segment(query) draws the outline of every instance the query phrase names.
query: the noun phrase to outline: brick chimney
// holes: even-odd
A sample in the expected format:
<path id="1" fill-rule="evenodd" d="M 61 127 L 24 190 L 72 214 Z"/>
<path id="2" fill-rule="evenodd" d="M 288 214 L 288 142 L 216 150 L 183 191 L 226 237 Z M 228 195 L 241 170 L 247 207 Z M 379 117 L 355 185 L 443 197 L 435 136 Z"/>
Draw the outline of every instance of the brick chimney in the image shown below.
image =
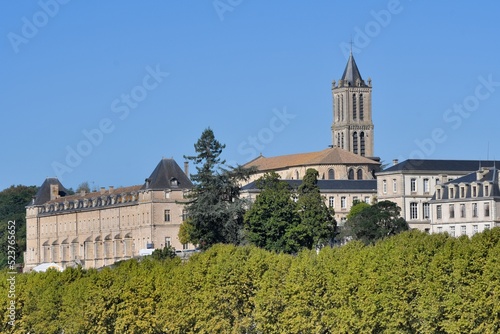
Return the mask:
<path id="1" fill-rule="evenodd" d="M 58 184 L 51 184 L 50 187 L 50 200 L 54 200 L 58 198 L 59 198 L 59 191 Z"/>
<path id="2" fill-rule="evenodd" d="M 184 163 L 184 172 L 189 179 L 189 163 L 190 162 L 186 161 Z"/>

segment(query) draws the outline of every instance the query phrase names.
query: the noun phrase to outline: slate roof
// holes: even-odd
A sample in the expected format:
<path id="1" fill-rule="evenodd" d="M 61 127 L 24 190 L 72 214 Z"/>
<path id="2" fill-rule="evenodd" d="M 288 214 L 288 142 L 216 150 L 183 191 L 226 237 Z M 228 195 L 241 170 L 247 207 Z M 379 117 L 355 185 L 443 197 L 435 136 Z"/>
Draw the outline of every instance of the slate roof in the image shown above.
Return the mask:
<path id="1" fill-rule="evenodd" d="M 470 172 L 475 171 L 482 167 L 492 167 L 496 165 L 500 166 L 500 161 L 484 160 L 443 160 L 421 159 L 409 159 L 383 170 L 381 173 L 400 171 L 437 171 Z"/>
<path id="2" fill-rule="evenodd" d="M 63 186 L 57 178 L 47 178 L 38 190 L 35 196 L 35 201 L 30 205 L 41 205 L 49 201 L 50 201 L 50 186 L 53 185 L 58 185 L 59 192 L 58 196 L 64 196 L 68 193 L 67 189 Z"/>
<path id="3" fill-rule="evenodd" d="M 367 87 L 363 80 L 360 73 L 353 56 L 352 53 L 351 53 L 349 58 L 345 69 L 341 79 L 347 82 L 349 86 L 357 86 L 356 83 L 358 79 L 361 84 L 361 86 Z"/>
<path id="4" fill-rule="evenodd" d="M 318 180 L 317 184 L 320 190 L 325 192 L 328 191 L 342 191 L 361 192 L 368 191 L 377 192 L 377 180 Z M 249 190 L 247 191 L 255 190 L 259 190 L 256 185 L 257 180 L 250 183 L 242 187 L 242 191 Z M 286 182 L 294 189 L 298 188 L 302 182 L 302 180 L 289 180 L 287 179 L 282 181 Z"/>
<path id="5" fill-rule="evenodd" d="M 150 189 L 154 190 L 171 189 L 190 189 L 194 186 L 192 183 L 184 172 L 175 161 L 174 159 L 169 159 L 163 158 L 158 164 L 148 179 L 149 179 L 149 185 L 147 188 L 146 182 L 141 189 Z M 177 180 L 177 185 L 172 181 Z"/>
<path id="6" fill-rule="evenodd" d="M 255 166 L 260 171 L 277 170 L 297 166 L 324 165 L 347 164 L 360 165 L 364 164 L 375 165 L 380 165 L 380 163 L 370 159 L 347 151 L 337 147 L 332 147 L 321 151 L 272 157 L 266 158 L 268 157 L 261 156 L 247 163 L 244 167 L 250 167 Z"/>

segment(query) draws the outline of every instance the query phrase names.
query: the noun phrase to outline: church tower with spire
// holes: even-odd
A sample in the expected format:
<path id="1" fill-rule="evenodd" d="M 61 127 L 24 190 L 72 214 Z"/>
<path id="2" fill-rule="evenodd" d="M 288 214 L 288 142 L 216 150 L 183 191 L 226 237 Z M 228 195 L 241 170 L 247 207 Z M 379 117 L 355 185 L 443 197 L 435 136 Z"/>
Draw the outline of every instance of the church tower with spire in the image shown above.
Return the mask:
<path id="1" fill-rule="evenodd" d="M 374 126 L 372 120 L 372 105 L 371 100 L 372 88 L 370 77 L 367 82 L 363 81 L 351 51 L 351 53 L 341 79 L 337 83 L 333 80 L 332 85 L 333 107 L 333 122 L 332 127 L 333 145 L 362 156 L 370 157 L 374 157 Z"/>

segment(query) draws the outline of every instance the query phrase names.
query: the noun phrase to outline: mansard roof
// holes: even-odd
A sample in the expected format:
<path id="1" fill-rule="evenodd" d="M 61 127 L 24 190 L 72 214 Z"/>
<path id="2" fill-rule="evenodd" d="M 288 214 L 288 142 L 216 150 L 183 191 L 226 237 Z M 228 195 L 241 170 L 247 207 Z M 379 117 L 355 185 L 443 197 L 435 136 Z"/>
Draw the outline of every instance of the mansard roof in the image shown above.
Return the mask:
<path id="1" fill-rule="evenodd" d="M 58 192 L 57 196 L 64 197 L 68 192 L 66 188 L 65 188 L 57 178 L 46 178 L 46 179 L 36 193 L 34 202 L 30 205 L 40 205 L 45 203 L 51 200 L 51 185 L 58 185 Z"/>
<path id="2" fill-rule="evenodd" d="M 387 172 L 414 172 L 418 171 L 447 172 L 472 172 L 477 170 L 481 167 L 492 167 L 496 165 L 500 165 L 500 161 L 484 160 L 443 160 L 421 159 L 408 159 L 398 164 L 391 166 L 378 174 L 384 174 Z"/>
<path id="3" fill-rule="evenodd" d="M 489 194 L 484 194 L 483 187 L 478 187 L 476 196 L 472 197 L 471 189 L 468 188 L 465 194 L 464 198 L 468 199 L 472 198 L 491 197 L 500 197 L 500 191 L 498 179 L 499 171 L 496 167 L 491 168 L 482 168 L 481 170 L 470 173 L 466 175 L 443 184 L 443 186 L 445 189 L 452 185 L 457 186 L 463 183 L 468 184 L 475 182 L 479 183 L 488 182 L 492 184 L 492 186 Z M 441 201 L 450 199 L 448 191 L 444 191 L 440 199 Z M 434 194 L 431 201 L 436 201 L 436 194 Z"/>
<path id="4" fill-rule="evenodd" d="M 328 165 L 336 165 L 340 164 L 349 165 L 379 165 L 380 163 L 371 159 L 358 155 L 337 147 L 332 147 L 321 151 L 286 155 L 266 158 L 262 155 L 244 165 L 246 167 L 256 166 L 259 171 L 264 171 L 285 169 L 290 167 L 303 166 Z"/>
<path id="5" fill-rule="evenodd" d="M 163 158 L 158 164 L 154 170 L 141 189 L 150 189 L 154 190 L 169 189 L 190 189 L 194 186 L 192 183 L 184 172 L 175 161 L 174 159 L 169 159 Z"/>
<path id="6" fill-rule="evenodd" d="M 319 189 L 324 192 L 377 192 L 377 180 L 318 180 L 317 183 Z M 291 188 L 296 189 L 302 184 L 302 180 L 294 180 L 286 179 L 281 181 L 285 181 Z M 258 190 L 256 185 L 257 181 L 254 181 L 242 187 L 242 191 Z"/>
<path id="7" fill-rule="evenodd" d="M 366 86 L 362 78 L 360 73 L 353 56 L 351 51 L 350 56 L 343 74 L 341 80 L 348 83 L 348 86 L 358 86 L 357 81 L 358 83 L 358 79 L 361 86 Z"/>

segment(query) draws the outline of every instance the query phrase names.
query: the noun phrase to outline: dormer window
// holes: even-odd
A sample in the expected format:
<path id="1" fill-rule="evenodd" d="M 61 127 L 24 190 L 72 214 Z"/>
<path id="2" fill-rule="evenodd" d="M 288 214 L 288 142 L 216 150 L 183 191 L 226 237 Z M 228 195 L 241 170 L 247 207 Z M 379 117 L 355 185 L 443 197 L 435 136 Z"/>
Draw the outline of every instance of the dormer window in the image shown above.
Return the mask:
<path id="1" fill-rule="evenodd" d="M 174 187 L 177 187 L 178 185 L 178 180 L 175 178 L 171 178 L 170 181 L 170 185 Z"/>
<path id="2" fill-rule="evenodd" d="M 477 197 L 477 188 L 478 187 L 474 186 L 472 188 L 472 197 Z"/>
<path id="3" fill-rule="evenodd" d="M 441 199 L 441 190 L 439 187 L 437 190 L 437 199 Z"/>
<path id="4" fill-rule="evenodd" d="M 489 196 L 489 187 L 486 183 L 486 185 L 484 185 L 484 196 Z"/>
<path id="5" fill-rule="evenodd" d="M 454 198 L 454 189 L 452 185 L 449 189 L 449 197 L 450 199 Z"/>
<path id="6" fill-rule="evenodd" d="M 460 197 L 463 198 L 465 197 L 465 187 L 463 186 L 461 187 L 460 188 Z"/>

